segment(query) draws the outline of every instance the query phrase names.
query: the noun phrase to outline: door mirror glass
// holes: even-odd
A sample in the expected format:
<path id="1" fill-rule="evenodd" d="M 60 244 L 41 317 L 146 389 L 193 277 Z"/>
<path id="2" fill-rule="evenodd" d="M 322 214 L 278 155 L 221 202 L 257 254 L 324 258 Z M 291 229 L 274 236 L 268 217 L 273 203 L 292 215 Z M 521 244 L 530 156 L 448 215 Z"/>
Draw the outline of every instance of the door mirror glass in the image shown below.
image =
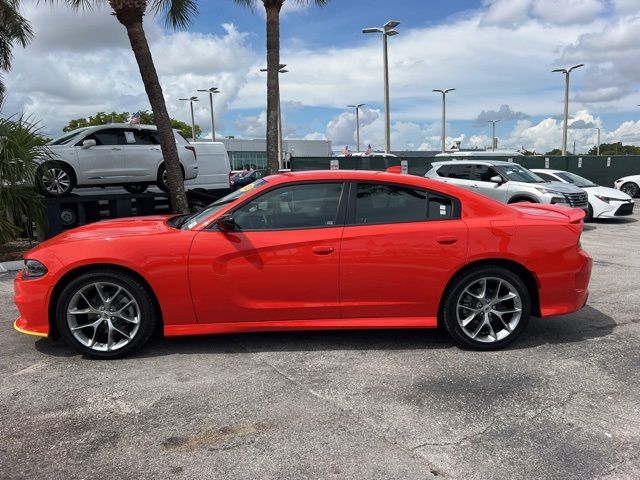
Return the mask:
<path id="1" fill-rule="evenodd" d="M 497 175 L 491 177 L 490 181 L 499 185 L 503 183 L 503 180 L 501 176 Z"/>
<path id="2" fill-rule="evenodd" d="M 87 149 L 93 147 L 95 147 L 97 144 L 96 140 L 92 139 L 87 139 L 82 142 L 82 147 L 83 149 Z"/>
<path id="3" fill-rule="evenodd" d="M 216 222 L 217 226 L 223 231 L 233 231 L 237 230 L 237 225 L 234 219 L 232 214 L 226 214 L 218 218 Z"/>

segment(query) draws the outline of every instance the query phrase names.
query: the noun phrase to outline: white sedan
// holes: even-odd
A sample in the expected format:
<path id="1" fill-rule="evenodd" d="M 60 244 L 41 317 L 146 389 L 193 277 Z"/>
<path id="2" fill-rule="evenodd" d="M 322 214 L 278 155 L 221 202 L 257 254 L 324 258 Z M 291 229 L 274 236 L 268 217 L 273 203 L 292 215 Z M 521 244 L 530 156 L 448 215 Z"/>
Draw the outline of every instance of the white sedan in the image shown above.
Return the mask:
<path id="1" fill-rule="evenodd" d="M 629 195 L 634 198 L 640 197 L 640 175 L 629 175 L 631 176 L 626 176 L 619 179 L 614 182 L 614 187 L 619 190 Z"/>
<path id="2" fill-rule="evenodd" d="M 546 169 L 532 169 L 532 171 L 545 180 L 550 181 L 559 181 L 565 183 L 569 183 L 581 188 L 587 192 L 589 206 L 588 219 L 601 218 L 611 218 L 633 214 L 634 203 L 632 198 L 624 192 L 614 189 L 597 185 L 589 180 L 574 173 L 560 170 Z"/>

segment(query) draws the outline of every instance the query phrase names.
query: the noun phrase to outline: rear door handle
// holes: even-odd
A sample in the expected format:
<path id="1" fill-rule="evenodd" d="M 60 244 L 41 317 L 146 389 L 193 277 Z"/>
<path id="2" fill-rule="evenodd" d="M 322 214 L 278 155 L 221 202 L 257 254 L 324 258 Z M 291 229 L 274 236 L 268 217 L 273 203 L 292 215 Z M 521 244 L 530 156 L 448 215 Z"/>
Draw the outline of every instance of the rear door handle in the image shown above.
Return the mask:
<path id="1" fill-rule="evenodd" d="M 119 151 L 122 149 L 120 148 L 115 147 L 110 150 L 114 151 Z"/>
<path id="2" fill-rule="evenodd" d="M 453 236 L 440 236 L 436 238 L 437 242 L 444 245 L 452 245 L 456 243 L 458 239 L 457 237 Z"/>
<path id="3" fill-rule="evenodd" d="M 314 254 L 319 255 L 329 255 L 333 253 L 334 252 L 334 248 L 330 246 L 316 246 L 311 248 Z"/>

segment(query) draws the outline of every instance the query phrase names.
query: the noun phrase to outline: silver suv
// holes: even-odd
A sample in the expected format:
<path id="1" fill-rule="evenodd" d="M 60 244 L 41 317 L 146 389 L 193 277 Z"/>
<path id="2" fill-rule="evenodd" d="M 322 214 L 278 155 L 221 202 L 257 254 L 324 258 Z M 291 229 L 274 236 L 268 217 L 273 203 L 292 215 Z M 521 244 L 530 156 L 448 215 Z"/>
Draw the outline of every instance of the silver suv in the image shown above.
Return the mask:
<path id="1" fill-rule="evenodd" d="M 452 184 L 475 191 L 504 203 L 527 202 L 553 204 L 581 208 L 586 212 L 588 208 L 588 200 L 586 192 L 573 185 L 557 182 L 547 182 L 529 170 L 516 163 L 493 160 L 465 160 L 461 161 L 452 161 L 434 162 L 431 169 L 424 175 L 426 177 Z"/>
<path id="2" fill-rule="evenodd" d="M 49 142 L 46 146 L 49 152 L 47 162 L 38 169 L 37 186 L 41 193 L 46 196 L 57 197 L 66 196 L 76 187 L 121 185 L 131 193 L 141 193 L 151 184 L 157 184 L 163 191 L 168 191 L 166 172 L 156 127 L 151 125 L 110 124 L 77 129 Z M 197 178 L 198 168 L 195 148 L 175 130 L 174 135 L 183 172 L 184 179 Z"/>

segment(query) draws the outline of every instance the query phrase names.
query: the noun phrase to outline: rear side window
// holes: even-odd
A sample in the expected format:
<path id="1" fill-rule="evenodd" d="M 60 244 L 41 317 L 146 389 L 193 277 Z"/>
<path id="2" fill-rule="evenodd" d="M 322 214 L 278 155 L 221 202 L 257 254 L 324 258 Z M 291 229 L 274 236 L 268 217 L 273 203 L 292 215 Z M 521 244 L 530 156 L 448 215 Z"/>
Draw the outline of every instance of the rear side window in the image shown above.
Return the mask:
<path id="1" fill-rule="evenodd" d="M 473 165 L 469 164 L 455 164 L 453 165 L 449 165 L 449 169 L 448 176 L 450 178 L 464 179 L 468 180 L 471 178 L 471 174 Z"/>
<path id="2" fill-rule="evenodd" d="M 121 145 L 126 144 L 124 135 L 124 131 L 121 129 L 103 129 L 94 132 L 82 140 L 92 139 L 95 140 L 98 146 Z"/>
<path id="3" fill-rule="evenodd" d="M 411 222 L 441 219 L 450 219 L 459 217 L 458 201 L 450 197 L 420 189 L 397 185 L 360 183 L 357 188 L 354 223 L 358 225 Z"/>
<path id="4" fill-rule="evenodd" d="M 448 174 L 450 166 L 448 165 L 444 165 L 437 169 L 437 172 L 440 177 L 448 177 Z"/>

